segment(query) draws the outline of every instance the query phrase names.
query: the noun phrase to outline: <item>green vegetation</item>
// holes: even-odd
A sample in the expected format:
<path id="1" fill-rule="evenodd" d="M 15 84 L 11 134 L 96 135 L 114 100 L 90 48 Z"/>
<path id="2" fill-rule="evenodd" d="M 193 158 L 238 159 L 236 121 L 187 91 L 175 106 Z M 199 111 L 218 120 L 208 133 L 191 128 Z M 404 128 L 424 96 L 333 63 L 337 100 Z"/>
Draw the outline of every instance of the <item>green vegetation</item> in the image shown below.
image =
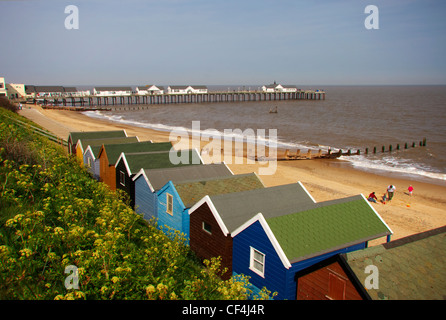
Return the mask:
<path id="1" fill-rule="evenodd" d="M 245 284 L 248 278 L 224 280 L 219 279 L 219 260 L 205 261 L 204 267 L 196 258 L 179 234 L 173 231 L 167 235 L 145 221 L 131 209 L 117 193 L 111 191 L 103 184 L 92 179 L 85 169 L 81 167 L 59 146 L 21 126 L 17 126 L 11 117 L 30 122 L 0 107 L 0 299 L 247 299 L 251 293 Z M 67 289 L 65 281 L 69 275 L 65 273 L 65 268 L 70 265 L 77 266 L 79 275 L 79 288 Z M 265 288 L 257 298 L 268 298 L 268 292 Z"/>

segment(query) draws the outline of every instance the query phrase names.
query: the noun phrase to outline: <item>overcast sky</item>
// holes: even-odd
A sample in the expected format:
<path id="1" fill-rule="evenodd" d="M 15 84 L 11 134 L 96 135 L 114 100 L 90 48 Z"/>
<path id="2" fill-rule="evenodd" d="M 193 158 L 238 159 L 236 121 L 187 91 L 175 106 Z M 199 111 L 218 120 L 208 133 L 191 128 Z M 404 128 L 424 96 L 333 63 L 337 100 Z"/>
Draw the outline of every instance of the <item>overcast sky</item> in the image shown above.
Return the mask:
<path id="1" fill-rule="evenodd" d="M 128 1 L 106 0 L 33 0 L 11 1 L 0 0 L 0 76 L 6 77 L 6 83 L 20 83 L 40 85 L 133 85 L 159 84 L 248 85 L 278 83 L 294 85 L 417 84 L 446 84 L 446 1 L 442 0 L 230 0 L 132 0 Z M 370 3 L 379 9 L 379 29 L 367 29 L 363 23 L 369 15 L 363 11 Z M 64 12 L 67 5 L 75 5 L 79 12 L 79 29 L 66 29 L 65 21 L 69 14 Z"/>

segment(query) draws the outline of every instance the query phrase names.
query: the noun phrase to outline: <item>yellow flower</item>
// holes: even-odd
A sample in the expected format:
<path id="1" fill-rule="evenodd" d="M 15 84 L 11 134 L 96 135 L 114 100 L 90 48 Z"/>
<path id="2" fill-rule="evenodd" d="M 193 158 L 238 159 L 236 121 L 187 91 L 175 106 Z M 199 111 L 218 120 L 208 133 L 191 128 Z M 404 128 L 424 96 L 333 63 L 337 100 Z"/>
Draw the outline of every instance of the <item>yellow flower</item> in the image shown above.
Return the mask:
<path id="1" fill-rule="evenodd" d="M 178 296 L 174 293 L 176 292 L 172 292 L 170 296 L 170 299 L 173 300 L 177 300 L 178 298 Z"/>
<path id="2" fill-rule="evenodd" d="M 119 278 L 115 276 L 113 277 L 111 278 L 113 279 L 111 279 L 113 283 L 115 283 L 119 281 Z"/>
<path id="3" fill-rule="evenodd" d="M 19 251 L 21 253 L 21 257 L 22 256 L 28 257 L 32 255 L 32 251 L 30 249 L 26 248 L 24 249 L 23 249 Z"/>
<path id="4" fill-rule="evenodd" d="M 57 234 L 62 234 L 64 231 L 64 229 L 60 227 L 56 227 L 55 229 L 54 227 L 54 234 L 59 235 Z"/>
<path id="5" fill-rule="evenodd" d="M 157 290 L 159 291 L 163 291 L 161 290 L 165 289 L 167 290 L 168 287 L 165 285 L 161 283 L 160 282 L 157 286 Z"/>
<path id="6" fill-rule="evenodd" d="M 146 292 L 146 293 L 150 300 L 152 298 L 152 294 L 156 292 L 154 291 L 156 291 L 154 286 L 153 285 L 149 285 L 148 287 L 147 285 Z"/>

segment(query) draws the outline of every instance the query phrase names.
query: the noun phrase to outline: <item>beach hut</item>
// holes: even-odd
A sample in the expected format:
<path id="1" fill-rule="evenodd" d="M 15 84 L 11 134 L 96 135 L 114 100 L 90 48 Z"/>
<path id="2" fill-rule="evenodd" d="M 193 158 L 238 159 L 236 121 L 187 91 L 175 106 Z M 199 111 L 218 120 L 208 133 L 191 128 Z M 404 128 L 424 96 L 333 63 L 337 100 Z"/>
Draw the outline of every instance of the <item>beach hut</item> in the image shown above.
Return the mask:
<path id="1" fill-rule="evenodd" d="M 250 173 L 248 174 L 243 174 L 220 177 L 214 177 L 210 178 L 177 182 L 170 181 L 162 188 L 157 192 L 158 206 L 157 215 L 158 213 L 158 226 L 166 226 L 179 231 L 184 234 L 188 244 L 189 234 L 189 216 L 188 211 L 194 204 L 206 195 L 211 196 L 257 189 L 265 187 L 256 173 Z M 207 166 L 202 166 L 198 169 L 202 169 Z"/>
<path id="2" fill-rule="evenodd" d="M 225 279 L 229 278 L 232 274 L 233 232 L 247 221 L 260 212 L 264 212 L 269 216 L 292 213 L 298 210 L 301 206 L 314 204 L 314 200 L 301 183 L 296 183 L 266 188 L 261 188 L 252 190 L 209 196 L 205 196 L 189 209 L 190 229 L 190 246 L 200 259 L 207 259 L 220 256 L 222 259 L 222 268 L 227 268 L 229 271 L 221 276 Z"/>
<path id="3" fill-rule="evenodd" d="M 232 171 L 228 168 L 226 164 L 222 163 L 223 164 L 208 164 L 200 166 L 185 166 L 169 168 L 151 169 L 147 169 L 141 168 L 140 170 L 133 178 L 135 186 L 135 211 L 143 216 L 144 219 L 149 220 L 153 218 L 158 218 L 157 211 L 157 192 L 170 181 L 174 182 L 195 179 L 203 179 L 211 177 L 221 177 L 233 175 Z"/>
<path id="4" fill-rule="evenodd" d="M 112 138 L 90 139 L 79 139 L 76 144 L 76 155 L 79 160 L 83 163 L 85 164 L 84 158 L 85 152 L 89 145 L 90 146 L 100 146 L 103 144 L 111 144 L 132 143 L 139 142 L 139 141 L 138 137 L 120 137 L 116 138 Z"/>
<path id="5" fill-rule="evenodd" d="M 148 152 L 128 153 L 122 152 L 119 157 L 115 165 L 116 173 L 116 188 L 125 191 L 129 196 L 131 205 L 133 209 L 135 205 L 135 186 L 133 178 L 141 169 L 147 169 L 168 168 L 203 164 L 201 157 L 196 149 L 188 150 L 188 161 L 178 163 L 178 164 L 173 163 L 171 159 L 171 151 Z"/>
<path id="6" fill-rule="evenodd" d="M 370 296 L 358 279 L 354 274 L 345 259 L 343 254 L 337 254 L 295 273 L 295 280 L 297 288 L 296 296 L 297 300 L 371 300 Z M 361 252 L 359 251 L 352 252 Z"/>
<path id="7" fill-rule="evenodd" d="M 139 152 L 168 151 L 172 148 L 172 144 L 169 142 L 152 143 L 151 141 L 146 141 L 142 142 L 139 142 L 122 144 L 102 145 L 98 153 L 98 156 L 100 164 L 100 181 L 104 182 L 109 186 L 111 190 L 116 190 L 116 174 L 115 165 L 118 159 L 122 152 L 132 153 Z"/>
<path id="8" fill-rule="evenodd" d="M 67 139 L 68 147 L 68 153 L 71 154 L 76 155 L 76 145 L 79 139 L 93 139 L 110 138 L 127 137 L 127 134 L 125 130 L 117 130 L 113 131 L 97 131 L 75 132 L 70 132 Z"/>
<path id="9" fill-rule="evenodd" d="M 311 204 L 296 209 L 294 213 L 271 215 L 262 210 L 257 214 L 232 232 L 233 242 L 233 260 L 232 269 L 235 274 L 244 274 L 250 277 L 250 282 L 254 292 L 263 287 L 278 293 L 276 299 L 295 300 L 297 296 L 296 273 L 326 259 L 341 253 L 346 253 L 366 248 L 369 240 L 385 237 L 389 240 L 392 232 L 379 215 L 367 201 L 363 195 Z"/>
<path id="10" fill-rule="evenodd" d="M 126 137 L 122 138 L 97 139 L 87 140 L 88 146 L 85 151 L 83 155 L 83 164 L 90 172 L 96 180 L 100 180 L 100 165 L 99 152 L 102 146 L 102 145 L 113 144 L 118 144 L 135 143 L 139 142 L 138 137 Z M 78 142 L 77 151 L 80 148 Z"/>
<path id="11" fill-rule="evenodd" d="M 295 274 L 298 300 L 345 300 L 362 299 L 385 300 L 443 300 L 446 293 L 446 270 L 444 266 L 444 253 L 446 249 L 446 226 L 415 234 L 389 242 L 360 250 L 333 256 Z"/>
<path id="12" fill-rule="evenodd" d="M 446 293 L 446 274 L 445 261 L 446 239 L 446 226 L 412 235 L 362 250 L 345 254 L 345 259 L 351 271 L 359 280 L 373 300 L 444 300 Z"/>

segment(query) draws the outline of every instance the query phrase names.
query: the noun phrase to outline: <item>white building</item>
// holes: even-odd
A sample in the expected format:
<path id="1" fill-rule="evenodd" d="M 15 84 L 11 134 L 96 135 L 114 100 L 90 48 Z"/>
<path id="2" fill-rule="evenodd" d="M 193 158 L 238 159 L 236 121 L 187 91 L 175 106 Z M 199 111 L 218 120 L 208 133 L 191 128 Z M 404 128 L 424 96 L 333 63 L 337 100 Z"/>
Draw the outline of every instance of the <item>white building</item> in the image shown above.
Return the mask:
<path id="1" fill-rule="evenodd" d="M 4 77 L 0 77 L 0 96 L 3 96 L 8 97 L 7 89 L 6 86 L 5 79 Z"/>
<path id="2" fill-rule="evenodd" d="M 296 86 L 290 85 L 286 85 L 276 84 L 274 81 L 274 84 L 266 85 L 262 86 L 262 91 L 265 92 L 296 92 L 298 91 Z"/>
<path id="3" fill-rule="evenodd" d="M 10 83 L 5 85 L 10 99 L 18 99 L 26 97 L 25 86 L 24 84 L 16 84 Z"/>
<path id="4" fill-rule="evenodd" d="M 162 86 L 150 85 L 146 85 L 148 86 L 140 86 L 136 87 L 137 94 L 140 95 L 149 95 L 160 94 L 164 94 L 164 87 Z"/>
<path id="5" fill-rule="evenodd" d="M 97 96 L 130 96 L 132 93 L 132 88 L 130 87 L 95 87 L 93 90 L 93 94 Z"/>
<path id="6" fill-rule="evenodd" d="M 170 86 L 169 85 L 167 94 L 189 94 L 193 93 L 195 94 L 204 93 L 208 93 L 208 88 L 205 86 L 193 86 L 187 85 L 189 86 L 182 85 L 178 86 Z"/>

